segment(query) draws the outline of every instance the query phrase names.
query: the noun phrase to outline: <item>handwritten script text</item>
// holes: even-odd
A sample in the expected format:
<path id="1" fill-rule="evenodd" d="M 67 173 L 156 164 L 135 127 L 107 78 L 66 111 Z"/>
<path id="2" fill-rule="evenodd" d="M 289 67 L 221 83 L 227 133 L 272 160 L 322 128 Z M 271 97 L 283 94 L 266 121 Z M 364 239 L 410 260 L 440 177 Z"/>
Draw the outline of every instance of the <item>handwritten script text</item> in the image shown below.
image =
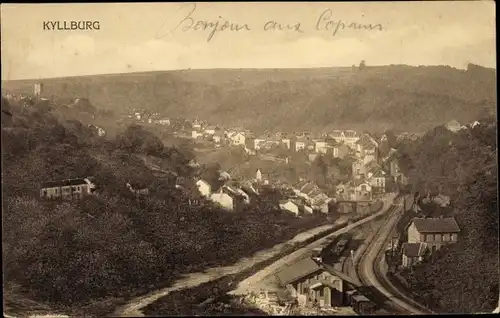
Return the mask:
<path id="1" fill-rule="evenodd" d="M 253 29 L 249 23 L 241 23 L 232 21 L 219 15 L 216 20 L 208 20 L 196 19 L 194 15 L 196 11 L 196 4 L 192 4 L 189 12 L 178 23 L 174 28 L 166 32 L 162 31 L 163 25 L 158 29 L 156 38 L 162 38 L 178 29 L 182 32 L 195 31 L 203 31 L 208 32 L 207 38 L 207 42 L 211 41 L 218 32 L 247 32 Z M 325 9 L 316 20 L 314 31 L 319 32 L 329 32 L 333 38 L 341 31 L 348 29 L 354 30 L 379 31 L 384 31 L 382 24 L 366 24 L 354 22 L 348 22 L 341 20 L 336 20 L 332 19 L 333 13 L 331 9 Z M 268 32 L 279 31 L 305 33 L 302 22 L 283 22 L 275 20 L 268 20 L 264 24 L 258 28 Z"/>

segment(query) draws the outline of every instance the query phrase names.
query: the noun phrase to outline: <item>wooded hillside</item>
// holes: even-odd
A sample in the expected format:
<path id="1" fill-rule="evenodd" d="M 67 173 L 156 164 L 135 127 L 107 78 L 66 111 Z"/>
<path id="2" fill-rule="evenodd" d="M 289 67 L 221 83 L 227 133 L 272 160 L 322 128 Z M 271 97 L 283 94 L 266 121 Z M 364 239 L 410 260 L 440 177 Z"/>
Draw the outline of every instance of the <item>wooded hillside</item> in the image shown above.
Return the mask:
<path id="1" fill-rule="evenodd" d="M 279 193 L 263 194 L 262 200 L 256 200 L 239 213 L 227 212 L 207 202 L 197 205 L 190 205 L 188 199 L 192 194 L 175 189 L 173 179 L 156 177 L 141 159 L 145 156 L 155 158 L 171 171 L 188 180 L 197 173 L 188 166 L 191 155 L 189 150 L 176 147 L 164 147 L 157 137 L 139 126 L 131 126 L 115 138 L 103 139 L 76 120 L 58 120 L 54 111 L 58 105 L 45 108 L 14 105 L 2 100 L 2 143 L 3 169 L 2 182 L 4 283 L 18 286 L 22 295 L 72 315 L 87 315 L 96 312 L 84 306 L 93 306 L 112 297 L 122 297 L 150 291 L 156 287 L 168 285 L 185 273 L 201 270 L 211 265 L 228 264 L 262 249 L 291 238 L 298 233 L 327 222 L 325 217 L 316 217 L 299 219 L 276 210 Z M 39 195 L 41 182 L 89 176 L 94 176 L 99 195 L 67 202 L 40 200 Z M 128 181 L 142 183 L 150 189 L 149 197 L 139 200 L 125 187 Z M 21 299 L 9 294 L 9 299 Z M 107 310 L 114 310 L 109 304 Z"/>
<path id="2" fill-rule="evenodd" d="M 460 122 L 469 122 L 495 111 L 496 95 L 495 70 L 471 66 L 467 72 L 445 66 L 413 67 L 401 65 L 393 66 L 367 67 L 362 70 L 346 68 L 293 69 L 197 70 L 101 75 L 41 80 L 44 84 L 44 94 L 63 98 L 67 96 L 80 96 L 89 98 L 98 109 L 109 109 L 118 112 L 139 108 L 163 113 L 167 116 L 193 118 L 198 117 L 215 124 L 232 125 L 241 125 L 257 131 L 268 130 L 274 131 L 338 129 L 346 128 L 373 131 L 382 131 L 386 129 L 421 132 L 454 119 Z M 34 81 L 11 81 L 2 85 L 7 92 L 31 92 Z"/>
<path id="3" fill-rule="evenodd" d="M 498 171 L 496 134 L 497 130 L 496 118 L 487 118 L 480 121 L 480 125 L 472 129 L 468 129 L 453 133 L 442 127 L 437 127 L 413 143 L 402 144 L 399 150 L 402 156 L 402 169 L 409 177 L 414 191 L 419 191 L 424 197 L 429 190 L 431 196 L 440 193 L 451 197 L 451 208 L 461 230 L 458 244 L 441 248 L 435 261 L 418 267 L 413 273 L 409 273 L 409 281 L 414 283 L 413 290 L 423 299 L 428 300 L 433 310 L 443 313 L 465 313 L 490 312 L 497 307 L 499 288 L 499 235 L 498 184 L 497 175 Z"/>

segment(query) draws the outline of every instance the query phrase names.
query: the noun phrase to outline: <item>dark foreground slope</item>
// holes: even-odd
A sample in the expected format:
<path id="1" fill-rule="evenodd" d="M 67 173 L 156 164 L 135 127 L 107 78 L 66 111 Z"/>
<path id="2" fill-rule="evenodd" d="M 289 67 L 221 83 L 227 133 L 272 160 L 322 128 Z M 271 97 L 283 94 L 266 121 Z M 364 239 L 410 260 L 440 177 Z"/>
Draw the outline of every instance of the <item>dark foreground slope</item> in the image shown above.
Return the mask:
<path id="1" fill-rule="evenodd" d="M 499 281 L 498 172 L 496 135 L 497 129 L 496 118 L 480 120 L 481 125 L 453 134 L 441 126 L 430 131 L 417 141 L 401 146 L 399 150 L 402 155 L 402 170 L 408 174 L 413 190 L 424 194 L 428 193 L 432 196 L 439 193 L 450 196 L 452 213 L 460 227 L 459 239 L 457 244 L 444 247 L 437 253 L 434 260 L 419 266 L 405 274 L 419 300 L 437 312 L 444 313 L 462 313 L 491 312 L 498 304 Z M 438 207 L 426 206 L 427 209 L 439 214 L 444 211 Z"/>
<path id="2" fill-rule="evenodd" d="M 136 108 L 162 112 L 167 115 L 191 118 L 198 117 L 214 123 L 245 126 L 256 130 L 319 129 L 346 128 L 375 130 L 392 129 L 408 131 L 423 131 L 453 119 L 463 122 L 468 122 L 495 111 L 496 95 L 494 70 L 471 65 L 466 71 L 443 66 L 433 67 L 388 66 L 370 67 L 363 70 L 346 68 L 291 69 L 251 69 L 197 70 L 101 75 L 42 80 L 47 95 L 88 97 L 96 107 L 117 111 L 130 110 Z M 11 81 L 4 83 L 4 90 L 18 92 L 31 92 L 33 81 Z"/>
<path id="3" fill-rule="evenodd" d="M 229 212 L 201 199 L 194 189 L 194 181 L 201 172 L 189 166 L 194 150 L 180 143 L 165 147 L 161 139 L 142 126 L 130 126 L 115 137 L 99 137 L 91 128 L 77 120 L 63 119 L 72 115 L 83 117 L 83 113 L 59 113 L 60 105 L 44 105 L 40 103 L 26 107 L 2 98 L 2 233 L 5 306 L 8 314 L 23 317 L 41 311 L 52 310 L 74 316 L 104 316 L 106 310 L 113 310 L 113 304 L 127 297 L 135 296 L 170 284 L 189 272 L 196 272 L 220 265 L 226 265 L 292 238 L 299 233 L 332 221 L 325 217 L 296 218 L 277 209 L 277 203 L 282 197 L 278 191 L 263 192 L 237 213 Z M 39 199 L 41 183 L 52 180 L 58 180 L 94 175 L 98 195 L 70 201 L 48 201 Z M 149 195 L 141 199 L 136 198 L 126 187 L 126 182 L 142 184 L 149 189 Z M 143 158 L 148 158 L 169 172 L 162 176 L 150 169 Z M 178 175 L 186 191 L 178 189 L 172 174 Z M 200 199 L 200 204 L 191 204 L 193 198 Z"/>

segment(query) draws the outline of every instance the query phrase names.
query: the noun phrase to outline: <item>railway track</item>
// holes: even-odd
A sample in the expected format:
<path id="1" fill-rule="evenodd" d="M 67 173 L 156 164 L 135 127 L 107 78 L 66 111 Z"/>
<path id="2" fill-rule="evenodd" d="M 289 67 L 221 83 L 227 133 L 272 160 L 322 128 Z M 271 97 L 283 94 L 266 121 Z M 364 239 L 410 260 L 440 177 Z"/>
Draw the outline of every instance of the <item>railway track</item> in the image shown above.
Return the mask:
<path id="1" fill-rule="evenodd" d="M 384 261 L 384 257 L 385 249 L 381 249 L 377 254 L 375 261 L 372 265 L 374 270 L 375 275 L 379 283 L 391 293 L 392 293 L 394 299 L 395 298 L 401 300 L 412 306 L 420 312 L 411 312 L 409 313 L 424 314 L 434 314 L 436 313 L 426 307 L 415 301 L 403 293 L 397 288 L 381 273 L 379 264 Z M 383 242 L 383 246 L 387 246 L 388 242 L 390 238 L 388 236 Z M 393 226 L 389 229 L 392 230 Z"/>
<path id="2" fill-rule="evenodd" d="M 389 300 L 390 304 L 386 304 L 396 313 L 407 314 L 432 314 L 433 312 L 410 298 L 403 294 L 396 288 L 381 274 L 378 266 L 383 259 L 383 255 L 389 239 L 388 235 L 382 240 L 375 239 L 385 234 L 383 233 L 390 233 L 399 218 L 395 216 L 399 211 L 399 206 L 393 204 L 390 208 L 388 219 L 383 224 L 375 233 L 366 247 L 358 262 L 354 263 L 355 272 L 358 279 L 364 286 L 372 286 L 381 297 Z M 366 261 L 372 261 L 369 265 L 376 282 L 376 287 L 370 280 L 365 272 L 359 269 Z M 371 257 L 371 251 L 376 250 L 375 257 Z M 369 256 L 374 259 L 367 260 Z"/>

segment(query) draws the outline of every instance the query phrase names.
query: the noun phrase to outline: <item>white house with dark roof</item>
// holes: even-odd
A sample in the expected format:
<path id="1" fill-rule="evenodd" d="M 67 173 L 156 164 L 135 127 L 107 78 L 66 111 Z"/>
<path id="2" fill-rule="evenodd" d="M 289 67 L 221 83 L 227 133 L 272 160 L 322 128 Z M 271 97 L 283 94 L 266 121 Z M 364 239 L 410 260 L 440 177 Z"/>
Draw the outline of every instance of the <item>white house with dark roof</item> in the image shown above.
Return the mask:
<path id="1" fill-rule="evenodd" d="M 210 196 L 210 200 L 215 203 L 219 205 L 224 209 L 232 211 L 234 208 L 234 202 L 233 197 L 221 189 L 219 191 L 211 194 Z"/>
<path id="2" fill-rule="evenodd" d="M 369 163 L 369 164 L 366 168 L 366 179 L 370 184 L 372 186 L 374 194 L 375 193 L 385 193 L 386 191 L 386 181 L 387 175 L 380 165 L 373 161 Z"/>
<path id="3" fill-rule="evenodd" d="M 233 201 L 239 199 L 245 204 L 249 204 L 250 202 L 250 198 L 248 194 L 239 187 L 234 185 L 226 184 L 221 188 L 228 194 L 232 197 L 233 197 Z"/>
<path id="4" fill-rule="evenodd" d="M 295 149 L 294 149 L 296 152 L 301 151 L 305 149 L 306 149 L 307 143 L 309 139 L 308 137 L 304 136 L 298 136 L 294 141 L 294 145 Z"/>
<path id="5" fill-rule="evenodd" d="M 314 190 L 315 189 L 315 185 L 311 182 L 304 181 L 306 182 L 301 181 L 295 188 L 294 191 L 298 196 L 305 199 L 306 200 L 311 200 L 311 199 L 308 194 Z"/>
<path id="6" fill-rule="evenodd" d="M 246 138 L 245 133 L 241 132 L 237 132 L 231 139 L 234 145 L 245 145 L 245 140 Z"/>
<path id="7" fill-rule="evenodd" d="M 354 191 L 354 196 L 351 198 L 356 201 L 371 201 L 372 199 L 372 187 L 369 182 L 363 179 L 357 179 L 352 182 L 352 184 Z"/>
<path id="8" fill-rule="evenodd" d="M 329 199 L 328 195 L 327 195 L 320 189 L 318 188 L 309 194 L 311 206 L 316 209 L 319 209 L 322 204 L 327 200 Z"/>
<path id="9" fill-rule="evenodd" d="M 329 138 L 330 137 L 334 139 L 338 142 L 344 142 L 345 135 L 344 134 L 342 130 L 334 130 L 329 134 Z"/>
<path id="10" fill-rule="evenodd" d="M 293 191 L 298 197 L 302 198 L 315 209 L 318 209 L 324 202 L 329 197 L 316 185 L 314 183 L 303 180 L 298 183 L 293 187 Z"/>
<path id="11" fill-rule="evenodd" d="M 356 131 L 352 130 L 345 130 L 344 133 L 344 142 L 345 144 L 350 146 L 350 147 L 354 148 L 355 143 L 359 140 L 359 135 L 358 137 Z"/>
<path id="12" fill-rule="evenodd" d="M 299 207 L 296 203 L 291 200 L 280 200 L 279 202 L 279 206 L 281 210 L 290 212 L 291 213 L 297 216 L 299 215 Z"/>
<path id="13" fill-rule="evenodd" d="M 287 266 L 275 274 L 277 280 L 280 285 L 286 288 L 297 301 L 299 306 L 306 306 L 314 304 L 322 308 L 328 308 L 345 305 L 346 301 L 345 294 L 347 290 L 357 287 L 357 283 L 346 275 L 323 263 L 314 261 L 313 259 L 308 257 Z"/>
<path id="14" fill-rule="evenodd" d="M 433 252 L 439 249 L 446 244 L 455 243 L 458 241 L 458 234 L 460 233 L 460 229 L 456 221 L 452 216 L 448 218 L 414 218 L 411 222 L 407 230 L 408 236 L 408 243 L 426 243 L 429 248 Z"/>
<path id="15" fill-rule="evenodd" d="M 307 180 L 302 180 L 300 181 L 296 184 L 292 188 L 295 194 L 298 195 L 303 187 L 309 183 Z"/>
<path id="16" fill-rule="evenodd" d="M 329 134 L 328 135 L 335 140 L 340 143 L 344 143 L 352 148 L 354 148 L 356 143 L 359 139 L 360 138 L 354 130 L 344 130 L 346 131 L 338 130 L 334 130 Z"/>
<path id="17" fill-rule="evenodd" d="M 79 199 L 87 195 L 91 195 L 95 194 L 96 186 L 93 177 L 87 177 L 85 178 L 81 178 L 69 179 L 45 182 L 41 184 L 40 197 L 44 199 Z"/>
<path id="18" fill-rule="evenodd" d="M 377 142 L 370 134 L 366 133 L 365 132 L 355 144 L 356 156 L 359 157 L 363 157 L 370 154 L 372 155 L 376 155 L 378 147 L 379 146 Z"/>
<path id="19" fill-rule="evenodd" d="M 405 242 L 402 246 L 402 267 L 410 267 L 418 262 L 422 262 L 425 255 L 428 251 L 428 247 L 426 243 L 409 243 Z"/>

